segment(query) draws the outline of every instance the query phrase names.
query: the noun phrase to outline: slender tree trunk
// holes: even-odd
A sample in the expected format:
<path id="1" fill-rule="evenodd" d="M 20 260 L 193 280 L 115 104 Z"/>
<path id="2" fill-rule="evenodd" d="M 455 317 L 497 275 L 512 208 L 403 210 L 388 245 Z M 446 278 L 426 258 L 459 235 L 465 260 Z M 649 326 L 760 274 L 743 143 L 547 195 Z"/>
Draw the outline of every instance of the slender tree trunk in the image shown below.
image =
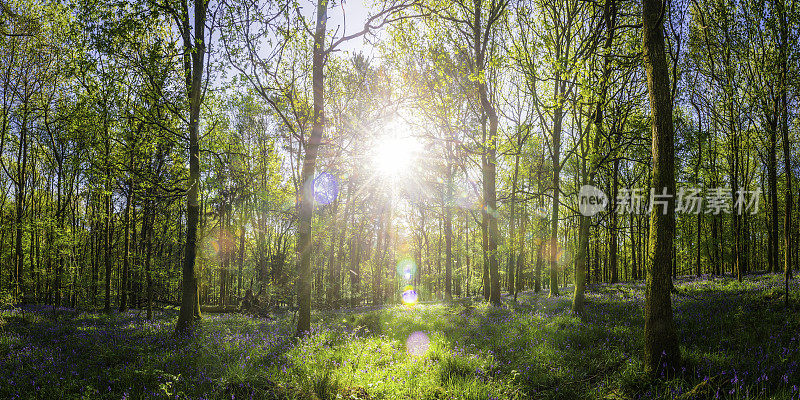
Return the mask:
<path id="1" fill-rule="evenodd" d="M 638 278 L 637 271 L 637 243 L 636 236 L 634 232 L 634 222 L 633 213 L 629 213 L 629 219 L 631 250 L 631 277 L 635 282 Z"/>
<path id="2" fill-rule="evenodd" d="M 453 185 L 453 167 L 450 160 L 452 149 L 451 141 L 447 140 L 447 164 L 446 195 L 444 200 L 445 216 L 444 227 L 446 252 L 445 275 L 445 298 L 448 302 L 452 300 L 452 270 L 453 266 L 452 243 L 452 238 L 453 234 L 452 230 L 452 207 Z"/>
<path id="3" fill-rule="evenodd" d="M 499 270 L 497 249 L 499 237 L 499 233 L 497 217 L 496 190 L 496 161 L 498 122 L 498 116 L 495 108 L 490 98 L 485 78 L 486 66 L 486 51 L 487 45 L 484 41 L 491 29 L 492 21 L 487 19 L 485 27 L 482 21 L 483 6 L 481 0 L 476 0 L 474 4 L 472 26 L 473 50 L 475 58 L 476 74 L 482 78 L 475 81 L 477 91 L 482 111 L 488 120 L 489 126 L 488 136 L 484 142 L 484 151 L 486 159 L 483 170 L 484 213 L 487 217 L 489 274 L 490 280 L 490 302 L 497 307 L 501 304 Z M 502 10 L 491 10 L 496 11 L 502 12 Z"/>
<path id="4" fill-rule="evenodd" d="M 736 194 L 739 189 L 739 182 L 741 165 L 739 160 L 740 156 L 739 136 L 736 130 L 735 123 L 735 114 L 733 108 L 733 98 L 729 100 L 729 132 L 732 138 L 732 149 L 731 153 L 732 160 L 731 177 L 732 201 L 735 201 Z M 738 281 L 741 282 L 743 278 L 743 273 L 744 263 L 742 259 L 741 222 L 741 216 L 736 212 L 731 212 L 732 227 L 734 240 L 733 257 L 733 264 Z"/>
<path id="5" fill-rule="evenodd" d="M 484 181 L 486 204 L 486 210 L 485 211 L 488 215 L 488 238 L 489 260 L 489 272 L 491 284 L 490 295 L 490 302 L 498 307 L 501 303 L 499 271 L 497 250 L 499 234 L 497 215 L 497 211 L 495 181 L 495 176 L 496 160 L 495 155 L 497 128 L 498 120 L 493 108 L 490 117 L 490 132 L 491 136 L 487 158 L 487 167 L 484 173 Z"/>
<path id="6" fill-rule="evenodd" d="M 105 286 L 105 303 L 104 308 L 105 312 L 110 312 L 111 308 L 111 273 L 112 269 L 111 258 L 111 244 L 113 232 L 112 223 L 111 183 L 110 161 L 110 138 L 107 119 L 104 119 L 104 148 L 105 180 L 104 209 L 105 212 L 103 237 L 104 245 Z"/>
<path id="7" fill-rule="evenodd" d="M 554 122 L 552 136 L 553 145 L 552 150 L 553 173 L 552 182 L 553 198 L 552 202 L 549 253 L 550 279 L 550 286 L 549 297 L 558 296 L 559 292 L 558 287 L 558 255 L 559 251 L 558 242 L 559 211 L 560 203 L 560 166 L 561 129 L 563 114 L 562 106 L 558 105 L 554 111 Z M 560 92 L 560 83 L 557 79 L 556 84 L 556 98 Z"/>
<path id="8" fill-rule="evenodd" d="M 612 208 L 610 226 L 609 232 L 610 236 L 609 246 L 610 258 L 611 279 L 611 283 L 618 283 L 618 234 L 617 230 L 618 222 L 618 213 Z M 612 199 L 616 199 L 618 195 L 618 182 L 619 158 L 615 158 L 613 162 L 612 193 Z"/>
<path id="9" fill-rule="evenodd" d="M 201 319 L 199 303 L 199 288 L 196 267 L 197 232 L 200 209 L 198 201 L 200 179 L 199 146 L 199 119 L 203 93 L 202 88 L 202 83 L 205 67 L 205 30 L 207 10 L 207 4 L 205 0 L 199 0 L 194 3 L 194 35 L 191 35 L 191 28 L 189 24 L 189 11 L 186 2 L 182 3 L 182 24 L 179 28 L 182 34 L 184 42 L 184 69 L 186 73 L 187 85 L 187 92 L 190 104 L 189 135 L 189 184 L 187 194 L 187 211 L 186 238 L 182 271 L 183 278 L 181 306 L 176 328 L 180 332 L 190 328 L 197 321 Z M 195 42 L 191 42 L 193 36 Z"/>
<path id="10" fill-rule="evenodd" d="M 224 203 L 223 199 L 223 203 L 220 207 L 220 213 L 219 211 L 221 229 L 219 230 L 218 243 L 219 248 L 218 257 L 220 259 L 219 280 L 219 294 L 218 305 L 223 310 L 227 304 L 228 292 L 228 276 L 230 261 L 231 251 L 230 215 L 230 205 Z"/>
<path id="11" fill-rule="evenodd" d="M 146 297 L 147 317 L 148 321 L 152 319 L 153 286 L 151 269 L 152 253 L 152 242 L 155 205 L 149 204 L 145 209 L 145 219 L 142 223 L 148 228 L 145 232 L 146 242 L 145 244 L 146 248 L 145 264 L 146 282 Z"/>
<path id="12" fill-rule="evenodd" d="M 770 120 L 769 133 L 768 167 L 769 199 L 770 203 L 770 217 L 768 231 L 768 254 L 769 272 L 776 272 L 778 269 L 778 256 L 779 252 L 778 239 L 778 215 L 777 174 L 777 115 L 775 115 L 774 123 Z"/>
<path id="13" fill-rule="evenodd" d="M 784 170 L 786 182 L 785 197 L 784 242 L 785 242 L 784 263 L 785 297 L 785 306 L 789 306 L 789 281 L 792 277 L 792 259 L 793 255 L 792 220 L 793 203 L 792 198 L 792 177 L 793 171 L 791 163 L 791 144 L 788 133 L 789 123 L 788 95 L 789 75 L 787 49 L 789 45 L 789 26 L 787 18 L 787 12 L 784 8 L 785 2 L 777 1 L 778 14 L 780 21 L 780 39 L 781 85 L 780 91 L 782 116 L 781 132 L 783 144 Z"/>
<path id="14" fill-rule="evenodd" d="M 351 257 L 350 278 L 350 287 L 351 297 L 350 306 L 354 307 L 358 305 L 360 296 L 360 269 L 361 247 L 361 237 L 360 233 L 356 233 L 350 240 Z"/>
<path id="15" fill-rule="evenodd" d="M 123 244 L 123 265 L 121 275 L 121 283 L 119 295 L 119 311 L 121 312 L 127 310 L 128 293 L 129 281 L 128 283 L 130 256 L 130 212 L 133 193 L 132 181 L 129 178 L 126 185 L 127 187 L 126 204 L 124 214 L 124 225 L 123 229 L 124 233 Z"/>
<path id="16" fill-rule="evenodd" d="M 586 283 L 588 250 L 589 246 L 589 233 L 590 217 L 584 215 L 580 215 L 579 220 L 579 230 L 578 234 L 579 240 L 577 254 L 575 260 L 575 286 L 572 307 L 573 312 L 580 315 L 584 314 L 584 295 Z"/>
<path id="17" fill-rule="evenodd" d="M 543 261 L 543 249 L 545 245 L 545 241 L 540 239 L 536 245 L 535 269 L 534 272 L 534 289 L 535 293 L 539 293 L 542 289 L 542 277 L 541 277 Z M 542 190 L 542 167 L 540 166 L 537 170 L 537 185 L 540 193 Z M 542 211 L 543 209 L 543 203 L 542 196 L 539 197 L 539 206 Z M 545 222 L 540 222 L 541 225 L 545 225 L 540 228 L 546 232 L 548 228 Z M 544 151 L 542 151 L 542 156 L 540 161 L 540 165 L 544 165 Z M 544 232 L 543 237 L 548 236 Z"/>
<path id="18" fill-rule="evenodd" d="M 237 298 L 240 299 L 242 298 L 242 286 L 244 266 L 245 246 L 245 238 L 246 232 L 244 226 L 240 226 L 239 233 L 238 259 L 238 265 L 237 288 Z"/>
<path id="19" fill-rule="evenodd" d="M 695 264 L 696 274 L 699 278 L 702 274 L 701 265 L 701 232 L 703 211 L 702 210 L 696 214 L 696 255 Z M 702 163 L 703 151 L 703 142 L 699 138 L 698 143 L 698 151 L 697 162 L 695 166 L 695 186 L 699 188 L 701 186 L 701 182 L 699 172 Z M 702 136 L 702 121 L 699 107 L 696 105 L 692 98 L 692 104 L 695 108 L 698 119 L 698 138 Z"/>
<path id="20" fill-rule="evenodd" d="M 521 234 L 519 240 L 519 249 L 516 267 L 516 276 L 514 290 L 515 301 L 516 301 L 518 292 L 523 289 L 525 280 L 524 276 L 525 254 L 525 238 L 527 233 L 528 215 L 527 208 L 523 205 L 523 210 L 521 224 Z"/>
<path id="21" fill-rule="evenodd" d="M 310 330 L 311 314 L 311 224 L 314 200 L 313 191 L 313 181 L 318 151 L 323 132 L 324 122 L 324 79 L 323 75 L 326 26 L 328 0 L 319 0 L 317 4 L 316 25 L 312 62 L 313 118 L 312 130 L 306 146 L 301 176 L 301 191 L 297 233 L 298 273 L 297 290 L 298 314 L 297 335 L 303 335 Z"/>
<path id="22" fill-rule="evenodd" d="M 491 289 L 489 273 L 489 221 L 489 216 L 485 209 L 486 205 L 484 203 L 484 209 L 481 210 L 481 224 L 483 259 L 483 272 L 482 276 L 483 286 L 483 299 L 489 301 Z M 482 134 L 483 142 L 486 142 L 487 128 L 487 119 L 484 115 L 482 119 Z M 488 169 L 487 162 L 487 156 L 485 152 L 481 155 L 482 161 L 482 171 L 486 171 Z M 484 188 L 484 199 L 485 197 L 485 186 Z"/>
<path id="23" fill-rule="evenodd" d="M 471 286 L 472 268 L 471 259 L 471 254 L 470 233 L 469 222 L 467 213 L 464 213 L 464 228 L 465 232 L 464 249 L 465 259 L 466 275 L 465 292 L 467 297 L 470 297 L 472 295 Z"/>
<path id="24" fill-rule="evenodd" d="M 106 213 L 105 221 L 104 242 L 104 249 L 105 283 L 105 311 L 110 313 L 111 307 L 111 286 L 112 274 L 111 249 L 113 232 L 112 207 L 110 194 L 107 194 L 105 200 L 105 205 L 104 205 Z"/>
<path id="25" fill-rule="evenodd" d="M 129 275 L 128 279 L 129 283 L 129 307 L 140 309 L 141 272 L 141 268 L 139 259 L 140 247 L 137 240 L 137 222 L 138 220 L 136 203 L 132 204 L 131 221 L 131 236 L 128 257 L 132 258 L 131 259 L 129 267 Z M 134 203 L 136 200 L 132 198 Z"/>
<path id="26" fill-rule="evenodd" d="M 442 292 L 441 277 L 442 277 L 441 270 L 442 252 L 443 244 L 442 246 L 443 238 L 443 222 L 444 216 L 438 219 L 438 233 L 437 248 L 436 271 L 436 287 L 437 299 L 441 299 Z"/>
<path id="27" fill-rule="evenodd" d="M 519 168 L 519 162 L 522 144 L 518 142 L 518 148 L 514 158 L 514 168 L 512 176 L 512 188 L 510 196 L 509 235 L 508 235 L 509 251 L 507 269 L 507 277 L 508 275 L 507 288 L 508 292 L 516 295 L 515 274 L 515 265 L 517 262 L 516 252 L 517 240 L 517 234 L 515 230 L 516 216 L 516 195 L 518 182 Z"/>
<path id="28" fill-rule="evenodd" d="M 543 249 L 545 245 L 545 241 L 540 240 L 536 247 L 536 259 L 535 263 L 534 280 L 534 292 L 539 293 L 542 289 L 542 279 L 543 255 Z"/>
<path id="29" fill-rule="evenodd" d="M 336 306 L 339 286 L 339 275 L 338 271 L 339 267 L 336 263 L 336 250 L 339 233 L 338 210 L 339 202 L 338 198 L 333 201 L 331 215 L 331 240 L 327 263 L 328 267 L 327 276 L 326 304 L 328 308 L 332 309 Z M 345 213 L 343 220 L 346 220 L 347 216 Z"/>
<path id="30" fill-rule="evenodd" d="M 667 198 L 666 214 L 662 214 L 660 207 L 654 207 L 651 213 L 649 258 L 650 272 L 647 276 L 645 310 L 645 339 L 644 370 L 655 375 L 660 371 L 671 372 L 678 366 L 680 359 L 678 343 L 673 322 L 670 292 L 671 285 L 670 272 L 673 256 L 672 251 L 675 227 L 674 210 L 674 197 Z M 675 191 L 674 160 L 674 136 L 672 116 L 672 107 L 663 33 L 663 21 L 670 17 L 664 15 L 664 5 L 660 0 L 643 0 L 643 49 L 652 115 L 653 154 L 652 187 L 658 192 L 665 188 L 667 194 L 674 195 Z"/>
<path id="31" fill-rule="evenodd" d="M 54 238 L 56 242 L 54 246 L 56 250 L 56 267 L 54 283 L 55 299 L 55 306 L 57 307 L 61 306 L 62 296 L 62 280 L 64 265 L 64 257 L 62 249 L 62 240 L 56 236 Z M 58 160 L 57 183 L 57 195 L 55 209 L 57 224 L 59 235 L 61 235 L 65 232 L 64 221 L 64 216 L 65 208 L 62 204 L 63 191 L 62 188 L 62 179 L 63 167 L 59 157 Z"/>
<path id="32" fill-rule="evenodd" d="M 92 306 L 95 310 L 97 307 L 98 282 L 99 276 L 99 245 L 102 235 L 98 234 L 97 210 L 100 197 L 95 195 L 86 200 L 91 203 L 91 215 L 90 219 L 91 223 L 90 236 L 91 257 L 92 277 L 91 287 L 92 297 Z"/>
<path id="33" fill-rule="evenodd" d="M 16 179 L 16 199 L 15 230 L 16 228 L 15 242 L 14 297 L 20 299 L 24 296 L 24 256 L 22 242 L 24 232 L 23 227 L 25 196 L 27 176 L 28 143 L 27 102 L 23 107 L 19 142 L 18 167 Z"/>

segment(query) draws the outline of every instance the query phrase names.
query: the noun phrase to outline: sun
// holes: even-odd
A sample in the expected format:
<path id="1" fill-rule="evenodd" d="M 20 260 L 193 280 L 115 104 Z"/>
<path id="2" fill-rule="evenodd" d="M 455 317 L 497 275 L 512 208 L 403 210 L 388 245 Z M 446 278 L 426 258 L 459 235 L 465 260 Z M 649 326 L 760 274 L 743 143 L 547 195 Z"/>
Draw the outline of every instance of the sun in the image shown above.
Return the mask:
<path id="1" fill-rule="evenodd" d="M 380 139 L 374 149 L 372 162 L 375 173 L 386 178 L 395 179 L 402 177 L 408 173 L 416 160 L 421 147 L 420 143 L 414 137 L 408 136 L 390 136 Z"/>

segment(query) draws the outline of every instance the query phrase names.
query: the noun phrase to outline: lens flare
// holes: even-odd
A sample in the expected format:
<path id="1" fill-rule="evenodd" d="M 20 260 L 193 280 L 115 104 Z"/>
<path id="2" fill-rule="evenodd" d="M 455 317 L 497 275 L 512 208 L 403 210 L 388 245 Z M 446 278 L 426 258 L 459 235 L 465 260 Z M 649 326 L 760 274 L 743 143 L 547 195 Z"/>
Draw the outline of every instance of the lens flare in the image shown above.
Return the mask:
<path id="1" fill-rule="evenodd" d="M 555 254 L 551 253 L 551 260 L 555 262 L 561 262 L 563 258 L 564 254 L 564 249 L 559 246 L 555 248 Z"/>
<path id="2" fill-rule="evenodd" d="M 479 210 L 482 206 L 480 192 L 474 181 L 468 181 L 464 187 L 460 187 L 455 190 L 457 190 L 454 201 L 457 206 L 463 209 L 472 210 Z"/>
<path id="3" fill-rule="evenodd" d="M 314 179 L 313 183 L 314 197 L 317 203 L 327 205 L 333 202 L 336 198 L 338 194 L 338 182 L 336 178 L 327 172 L 322 172 Z"/>
<path id="4" fill-rule="evenodd" d="M 427 351 L 430 345 L 430 341 L 428 337 L 425 333 L 420 331 L 416 331 L 411 334 L 408 338 L 406 342 L 407 354 L 412 357 L 420 357 L 424 355 Z"/>
<path id="5" fill-rule="evenodd" d="M 398 275 L 402 276 L 404 280 L 409 281 L 413 278 L 416 272 L 416 265 L 412 259 L 406 258 L 399 261 L 397 265 L 397 271 Z"/>
<path id="6" fill-rule="evenodd" d="M 404 305 L 408 306 L 412 306 L 418 303 L 418 294 L 411 285 L 407 285 L 404 290 L 401 296 L 402 301 Z"/>

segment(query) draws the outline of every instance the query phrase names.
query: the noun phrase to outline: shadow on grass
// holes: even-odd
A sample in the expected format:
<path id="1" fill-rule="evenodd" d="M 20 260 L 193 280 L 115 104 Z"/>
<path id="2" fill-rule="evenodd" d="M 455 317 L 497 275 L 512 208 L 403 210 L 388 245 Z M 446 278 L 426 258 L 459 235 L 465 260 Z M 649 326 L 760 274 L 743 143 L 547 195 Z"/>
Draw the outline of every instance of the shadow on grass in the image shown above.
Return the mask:
<path id="1" fill-rule="evenodd" d="M 0 367 L 0 398 L 143 398 L 198 398 L 202 397 L 249 398 L 248 392 L 259 398 L 279 398 L 282 388 L 265 377 L 261 368 L 270 368 L 287 361 L 284 355 L 294 344 L 288 330 L 278 324 L 236 317 L 212 317 L 204 319 L 192 333 L 174 335 L 176 314 L 172 312 L 157 312 L 152 322 L 142 318 L 134 311 L 122 313 L 61 315 L 56 321 L 46 312 L 42 314 L 30 311 L 33 321 L 27 324 L 10 324 L 4 332 L 3 361 Z"/>

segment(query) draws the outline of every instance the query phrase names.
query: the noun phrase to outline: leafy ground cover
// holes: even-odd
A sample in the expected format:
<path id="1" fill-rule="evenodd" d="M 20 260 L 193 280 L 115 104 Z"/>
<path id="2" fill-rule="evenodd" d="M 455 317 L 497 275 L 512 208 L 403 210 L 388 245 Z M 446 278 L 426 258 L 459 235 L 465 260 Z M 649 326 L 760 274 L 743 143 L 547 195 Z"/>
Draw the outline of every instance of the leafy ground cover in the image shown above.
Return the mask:
<path id="1" fill-rule="evenodd" d="M 387 307 L 372 311 L 350 310 L 315 314 L 314 333 L 301 340 L 294 340 L 291 316 L 268 320 L 234 314 L 208 315 L 192 334 L 174 336 L 175 311 L 160 311 L 150 322 L 137 310 L 109 315 L 37 306 L 0 313 L 0 398 L 17 399 L 447 399 L 709 398 L 800 399 L 800 297 L 797 280 L 792 283 L 789 309 L 783 305 L 781 275 L 755 275 L 741 282 L 728 278 L 703 277 L 676 281 L 673 303 L 685 366 L 679 376 L 652 380 L 641 373 L 643 283 L 595 286 L 588 293 L 587 313 L 582 319 L 569 313 L 571 293 L 551 299 L 542 294 L 523 293 L 516 304 L 508 299 L 500 309 L 468 299 L 448 304 Z"/>

